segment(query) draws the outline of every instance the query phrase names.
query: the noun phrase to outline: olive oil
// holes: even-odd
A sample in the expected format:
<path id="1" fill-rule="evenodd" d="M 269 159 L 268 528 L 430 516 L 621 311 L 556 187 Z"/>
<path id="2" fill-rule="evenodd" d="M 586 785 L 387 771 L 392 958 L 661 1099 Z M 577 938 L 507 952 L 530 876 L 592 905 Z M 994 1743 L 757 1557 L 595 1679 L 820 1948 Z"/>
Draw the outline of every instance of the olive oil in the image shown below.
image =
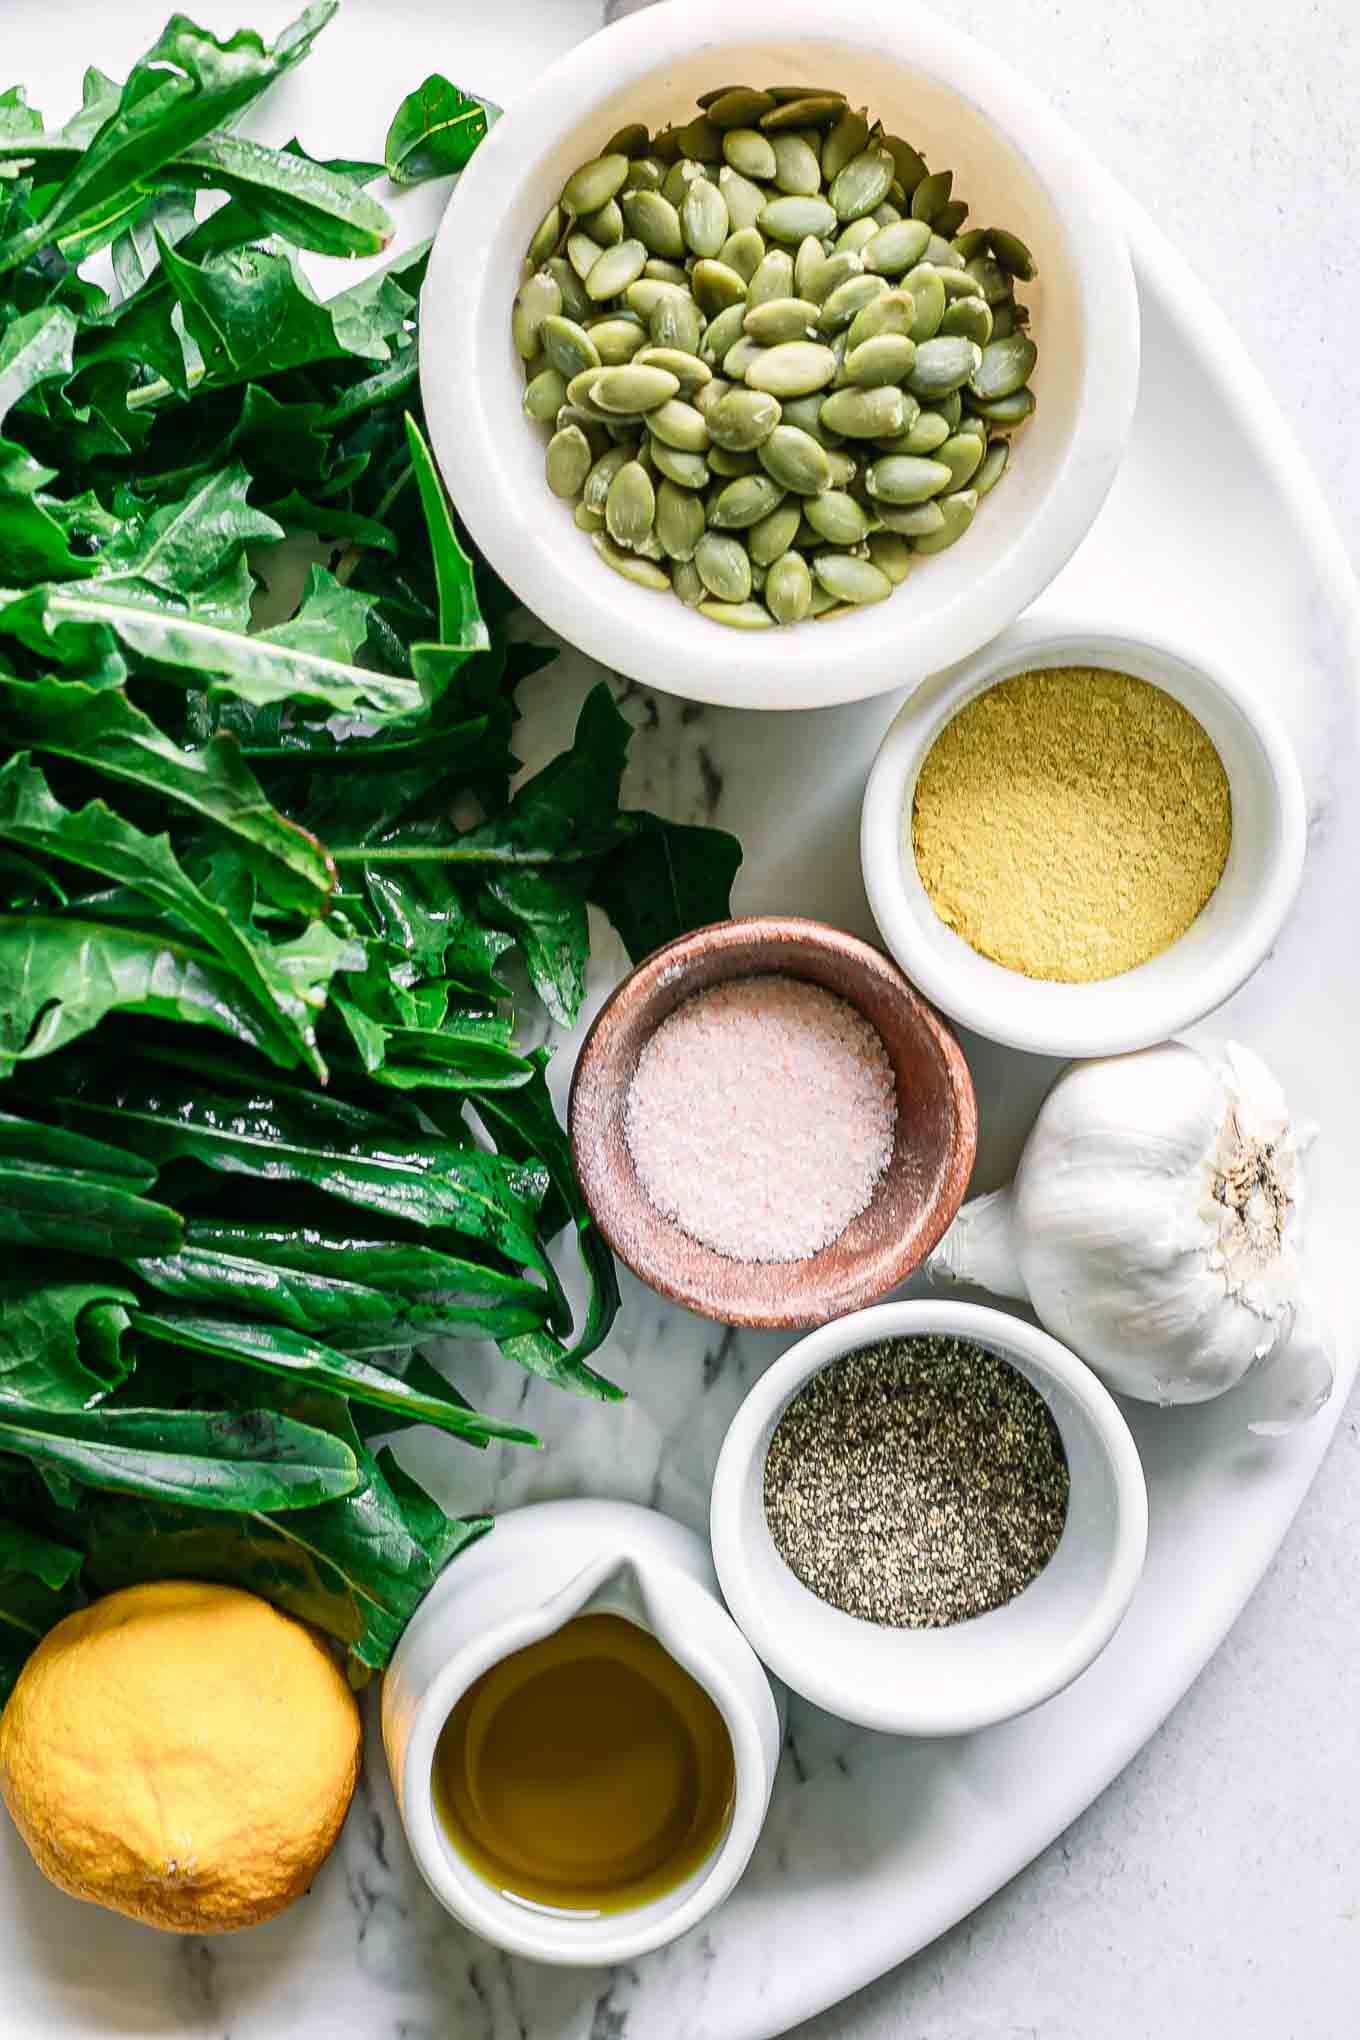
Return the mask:
<path id="1" fill-rule="evenodd" d="M 441 1733 L 434 1761 L 435 1802 L 449 1838 L 466 1860 L 502 1893 L 537 1906 L 595 1914 L 622 1911 L 663 1895 L 697 1870 L 720 1838 L 732 1807 L 735 1776 L 731 1742 L 722 1717 L 708 1695 L 651 1634 L 618 1616 L 591 1613 L 492 1666 L 459 1700 Z"/>

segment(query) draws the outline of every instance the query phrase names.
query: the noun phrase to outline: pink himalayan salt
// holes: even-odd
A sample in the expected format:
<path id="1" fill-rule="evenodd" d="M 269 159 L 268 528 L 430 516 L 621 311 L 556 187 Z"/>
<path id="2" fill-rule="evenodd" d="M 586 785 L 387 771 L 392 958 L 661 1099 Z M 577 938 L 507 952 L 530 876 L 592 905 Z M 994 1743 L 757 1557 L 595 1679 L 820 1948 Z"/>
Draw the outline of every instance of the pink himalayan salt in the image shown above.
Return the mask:
<path id="1" fill-rule="evenodd" d="M 728 1258 L 782 1263 L 802 1258 L 830 1244 L 865 1207 L 891 1156 L 896 1116 L 894 1072 L 879 1035 L 851 1005 L 819 986 L 792 977 L 764 975 L 721 982 L 691 997 L 659 1026 L 640 1055 L 626 1103 L 625 1133 L 634 1164 L 650 1201 L 693 1238 Z"/>

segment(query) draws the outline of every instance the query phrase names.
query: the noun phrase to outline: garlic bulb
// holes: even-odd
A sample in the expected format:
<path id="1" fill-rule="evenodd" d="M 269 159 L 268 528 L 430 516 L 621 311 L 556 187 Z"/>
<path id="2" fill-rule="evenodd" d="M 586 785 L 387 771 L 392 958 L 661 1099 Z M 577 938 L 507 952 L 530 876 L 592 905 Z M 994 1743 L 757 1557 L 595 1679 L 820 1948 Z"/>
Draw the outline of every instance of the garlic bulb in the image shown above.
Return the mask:
<path id="1" fill-rule="evenodd" d="M 1297 1250 L 1301 1225 L 1301 1156 L 1311 1136 L 1293 1127 L 1281 1089 L 1263 1063 L 1236 1043 L 1202 1048 L 1175 1041 L 1136 1053 L 1074 1064 L 1059 1079 L 1039 1113 L 1010 1188 L 967 1203 L 928 1262 L 929 1273 L 1028 1300 L 1043 1324 L 1121 1393 L 1160 1403 L 1188 1403 L 1216 1397 L 1256 1368 L 1272 1375 L 1269 1393 L 1253 1399 L 1253 1429 L 1281 1431 L 1315 1413 L 1329 1394 L 1333 1371 L 1325 1340 L 1302 1305 Z"/>

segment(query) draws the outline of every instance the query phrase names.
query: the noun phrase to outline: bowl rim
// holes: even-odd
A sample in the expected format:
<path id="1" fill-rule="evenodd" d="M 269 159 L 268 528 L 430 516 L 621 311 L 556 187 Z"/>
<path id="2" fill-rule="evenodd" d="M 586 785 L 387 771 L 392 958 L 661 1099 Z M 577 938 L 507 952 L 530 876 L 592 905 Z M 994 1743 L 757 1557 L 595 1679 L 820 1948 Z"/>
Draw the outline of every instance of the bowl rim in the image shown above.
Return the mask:
<path id="1" fill-rule="evenodd" d="M 1073 131 L 1011 67 L 925 9 L 864 0 L 850 32 L 810 0 L 749 0 L 739 22 L 716 0 L 670 0 L 610 25 L 557 60 L 497 121 L 463 173 L 435 240 L 423 294 L 420 346 L 421 383 L 434 451 L 459 509 L 488 560 L 534 613 L 600 663 L 661 690 L 720 705 L 783 710 L 851 702 L 914 684 L 994 636 L 1042 592 L 1074 552 L 1103 506 L 1132 427 L 1139 363 L 1139 303 L 1122 223 L 1087 170 L 1087 152 Z M 1023 155 L 1046 192 L 1067 241 L 1085 333 L 1085 370 L 1071 433 L 1044 503 L 974 586 L 919 623 L 883 605 L 840 620 L 840 638 L 788 631 L 684 634 L 683 664 L 668 664 L 666 619 L 648 620 L 644 591 L 553 545 L 532 543 L 524 505 L 506 481 L 497 453 L 498 418 L 480 398 L 483 308 L 490 281 L 491 235 L 465 226 L 470 216 L 498 217 L 542 155 L 589 119 L 607 78 L 609 95 L 702 45 L 719 70 L 724 47 L 763 39 L 781 43 L 874 39 L 959 92 Z M 438 371 L 452 357 L 466 364 L 457 380 Z"/>
<path id="2" fill-rule="evenodd" d="M 724 1599 L 760 1658 L 785 1684 L 836 1717 L 886 1733 L 934 1737 L 971 1732 L 1011 1719 L 1053 1697 L 1085 1671 L 1110 1641 L 1130 1606 L 1143 1568 L 1149 1532 L 1146 1480 L 1134 1438 L 1114 1398 L 1085 1363 L 1049 1334 L 1010 1313 L 987 1306 L 925 1298 L 879 1304 L 817 1328 L 788 1349 L 749 1390 L 726 1432 L 715 1471 L 710 1503 L 710 1541 Z M 985 1692 L 961 1691 L 955 1704 L 924 1706 L 905 1682 L 885 1694 L 868 1688 L 861 1676 L 843 1676 L 835 1653 L 805 1648 L 795 1628 L 775 1626 L 742 1527 L 742 1502 L 754 1476 L 761 1436 L 808 1380 L 833 1362 L 879 1340 L 932 1333 L 975 1339 L 1009 1356 L 1021 1355 L 1035 1374 L 1059 1385 L 1081 1406 L 1103 1444 L 1115 1530 L 1114 1551 L 1102 1590 L 1071 1637 L 1039 1671 L 1002 1689 L 991 1679 Z"/>
<path id="3" fill-rule="evenodd" d="M 978 1134 L 976 1099 L 967 1060 L 952 1030 L 889 956 L 872 943 L 828 923 L 796 915 L 764 914 L 734 917 L 690 931 L 650 953 L 613 989 L 587 1031 L 572 1072 L 566 1119 L 573 1166 L 590 1214 L 612 1252 L 646 1285 L 672 1303 L 708 1316 L 693 1294 L 639 1256 L 633 1240 L 615 1224 L 612 1212 L 598 1194 L 604 1178 L 593 1156 L 600 1120 L 586 1114 L 603 1106 L 605 1092 L 594 1095 L 593 1075 L 624 1002 L 639 1000 L 648 1008 L 697 958 L 748 949 L 754 940 L 768 953 L 770 971 L 780 972 L 779 954 L 795 942 L 818 948 L 873 974 L 905 998 L 939 1053 L 951 1108 L 952 1132 L 944 1170 L 945 1189 L 910 1242 L 901 1242 L 883 1278 L 839 1294 L 834 1316 L 863 1308 L 901 1283 L 938 1243 L 962 1203 L 972 1173 Z M 731 1307 L 717 1321 L 747 1329 L 805 1331 L 822 1321 L 798 1310 Z"/>
<path id="4" fill-rule="evenodd" d="M 890 952 L 927 997 L 957 1023 L 1008 1048 L 1067 1058 L 1088 1058 L 1134 1051 L 1171 1037 L 1206 1017 L 1242 986 L 1265 958 L 1279 934 L 1301 885 L 1307 845 L 1307 806 L 1300 768 L 1292 743 L 1263 686 L 1238 673 L 1239 655 L 1227 666 L 1191 638 L 1047 608 L 1029 615 L 905 702 L 883 737 L 866 781 L 860 828 L 861 870 L 874 919 Z M 927 942 L 911 910 L 902 876 L 901 823 L 909 784 L 935 737 L 966 703 L 1008 677 L 1049 664 L 1083 664 L 1115 671 L 1129 658 L 1170 664 L 1193 676 L 1190 686 L 1217 700 L 1255 740 L 1270 785 L 1277 845 L 1265 882 L 1238 914 L 1237 928 L 1211 966 L 1190 967 L 1151 993 L 1144 983 L 1121 1007 L 1119 1017 L 1103 1019 L 1085 1011 L 1093 984 L 1030 979 L 984 957 L 996 981 L 980 989 L 968 984 L 947 951 Z M 1119 977 L 1093 981 L 1103 987 L 1119 983 Z M 1183 937 L 1160 955 L 1172 956 Z"/>

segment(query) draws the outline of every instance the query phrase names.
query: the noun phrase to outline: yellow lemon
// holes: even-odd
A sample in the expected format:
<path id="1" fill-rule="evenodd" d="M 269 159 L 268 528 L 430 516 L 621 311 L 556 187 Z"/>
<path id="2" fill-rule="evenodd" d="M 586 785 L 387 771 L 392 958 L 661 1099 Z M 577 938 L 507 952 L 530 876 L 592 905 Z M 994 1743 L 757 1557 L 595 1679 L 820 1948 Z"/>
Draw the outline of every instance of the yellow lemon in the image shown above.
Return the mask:
<path id="1" fill-rule="evenodd" d="M 28 1660 L 0 1720 L 0 1793 L 41 1870 L 63 1890 L 160 1928 L 211 1934 L 251 1925 L 278 1913 L 305 1889 L 338 1835 L 354 1789 L 362 1747 L 357 1704 L 333 1658 L 307 1629 L 251 1593 L 197 1582 L 165 1581 L 118 1591 L 59 1622 Z"/>

